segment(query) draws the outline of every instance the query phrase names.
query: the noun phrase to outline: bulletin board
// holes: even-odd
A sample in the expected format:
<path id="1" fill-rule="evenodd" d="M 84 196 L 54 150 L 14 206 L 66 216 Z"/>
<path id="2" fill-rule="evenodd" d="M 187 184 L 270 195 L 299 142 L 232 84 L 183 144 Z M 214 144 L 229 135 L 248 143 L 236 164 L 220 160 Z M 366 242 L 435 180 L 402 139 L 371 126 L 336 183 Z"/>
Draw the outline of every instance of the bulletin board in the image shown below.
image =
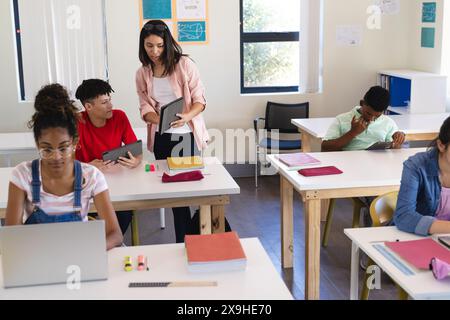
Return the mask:
<path id="1" fill-rule="evenodd" d="M 174 38 L 181 44 L 208 44 L 209 40 L 208 2 L 208 0 L 138 0 L 140 5 L 140 28 L 149 20 L 156 19 L 163 20 L 169 27 Z"/>

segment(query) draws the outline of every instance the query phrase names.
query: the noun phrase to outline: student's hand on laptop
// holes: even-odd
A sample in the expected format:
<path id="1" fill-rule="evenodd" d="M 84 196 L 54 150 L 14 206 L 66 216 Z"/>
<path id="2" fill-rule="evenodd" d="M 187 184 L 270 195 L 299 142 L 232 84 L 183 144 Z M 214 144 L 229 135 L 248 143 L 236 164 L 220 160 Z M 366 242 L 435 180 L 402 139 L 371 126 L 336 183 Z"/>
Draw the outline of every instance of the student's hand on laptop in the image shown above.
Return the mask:
<path id="1" fill-rule="evenodd" d="M 134 157 L 128 150 L 128 154 L 129 158 L 123 157 L 119 157 L 118 162 L 121 165 L 128 168 L 133 168 L 137 167 L 140 163 L 141 162 L 141 158 L 139 157 Z"/>
<path id="2" fill-rule="evenodd" d="M 359 135 L 360 134 L 366 130 L 369 124 L 368 122 L 363 119 L 365 118 L 359 117 L 361 118 L 356 118 L 355 115 L 352 119 L 351 126 L 351 132 L 355 134 L 355 136 Z"/>
<path id="3" fill-rule="evenodd" d="M 405 140 L 405 135 L 403 132 L 399 131 L 396 131 L 392 136 L 393 139 L 392 146 L 393 149 L 397 149 L 401 148 L 401 147 Z"/>
<path id="4" fill-rule="evenodd" d="M 99 170 L 104 171 L 108 169 L 110 167 L 114 165 L 115 164 L 111 161 L 105 161 L 98 159 L 94 159 L 94 160 L 90 162 L 90 164 L 98 168 Z"/>
<path id="5" fill-rule="evenodd" d="M 191 119 L 189 114 L 182 113 L 184 114 L 175 114 L 181 119 L 172 122 L 171 125 L 172 128 L 176 128 L 184 126 L 187 122 L 188 123 Z"/>

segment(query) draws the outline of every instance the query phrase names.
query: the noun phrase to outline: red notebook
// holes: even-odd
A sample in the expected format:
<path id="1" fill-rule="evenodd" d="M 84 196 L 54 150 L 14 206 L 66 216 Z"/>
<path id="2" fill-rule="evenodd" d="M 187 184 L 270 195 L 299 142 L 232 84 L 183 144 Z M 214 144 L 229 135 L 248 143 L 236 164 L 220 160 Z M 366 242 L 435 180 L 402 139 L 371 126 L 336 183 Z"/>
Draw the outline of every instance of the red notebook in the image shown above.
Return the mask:
<path id="1" fill-rule="evenodd" d="M 343 172 L 339 169 L 333 166 L 328 166 L 324 167 L 321 167 L 309 168 L 298 170 L 298 173 L 306 177 L 317 176 L 329 175 L 342 174 Z"/>
<path id="2" fill-rule="evenodd" d="M 205 235 L 185 235 L 185 243 L 188 266 L 188 270 L 193 272 L 208 271 L 223 271 L 240 270 L 245 269 L 247 259 L 237 234 L 235 231 L 229 232 Z"/>
<path id="3" fill-rule="evenodd" d="M 415 267 L 420 269 L 424 269 L 428 270 L 431 259 L 435 257 L 448 263 L 450 263 L 450 250 L 430 238 L 424 239 L 407 241 L 389 242 L 385 242 L 385 245 Z"/>

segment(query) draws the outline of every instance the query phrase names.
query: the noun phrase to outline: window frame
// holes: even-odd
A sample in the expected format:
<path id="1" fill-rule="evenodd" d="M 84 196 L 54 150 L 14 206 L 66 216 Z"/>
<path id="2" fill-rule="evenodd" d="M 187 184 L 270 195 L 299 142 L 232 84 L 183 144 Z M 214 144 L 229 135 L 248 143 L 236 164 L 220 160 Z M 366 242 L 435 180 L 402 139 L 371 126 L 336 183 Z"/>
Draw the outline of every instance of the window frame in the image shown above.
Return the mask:
<path id="1" fill-rule="evenodd" d="M 18 0 L 12 0 L 13 7 L 14 21 L 14 26 L 16 45 L 17 62 L 19 83 L 20 97 L 20 102 L 26 102 L 25 95 L 25 87 L 23 67 L 23 60 L 22 51 L 21 36 L 20 21 Z"/>
<path id="2" fill-rule="evenodd" d="M 275 86 L 253 87 L 245 87 L 244 82 L 244 45 L 247 43 L 257 43 L 290 42 L 299 42 L 300 36 L 300 31 L 296 32 L 244 32 L 243 2 L 246 0 L 240 0 L 240 90 L 241 94 L 262 93 L 269 93 L 292 92 L 299 92 L 300 84 L 296 86 Z"/>

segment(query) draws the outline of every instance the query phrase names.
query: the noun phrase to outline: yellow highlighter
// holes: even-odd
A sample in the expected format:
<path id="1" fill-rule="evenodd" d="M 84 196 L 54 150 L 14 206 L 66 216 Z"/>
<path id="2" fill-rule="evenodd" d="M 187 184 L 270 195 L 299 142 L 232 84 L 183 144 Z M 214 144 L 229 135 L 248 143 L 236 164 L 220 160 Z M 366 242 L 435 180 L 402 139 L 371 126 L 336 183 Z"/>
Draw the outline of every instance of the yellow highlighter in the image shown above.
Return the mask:
<path id="1" fill-rule="evenodd" d="M 131 258 L 130 256 L 126 256 L 124 260 L 124 270 L 128 272 L 133 270 L 133 268 Z"/>

